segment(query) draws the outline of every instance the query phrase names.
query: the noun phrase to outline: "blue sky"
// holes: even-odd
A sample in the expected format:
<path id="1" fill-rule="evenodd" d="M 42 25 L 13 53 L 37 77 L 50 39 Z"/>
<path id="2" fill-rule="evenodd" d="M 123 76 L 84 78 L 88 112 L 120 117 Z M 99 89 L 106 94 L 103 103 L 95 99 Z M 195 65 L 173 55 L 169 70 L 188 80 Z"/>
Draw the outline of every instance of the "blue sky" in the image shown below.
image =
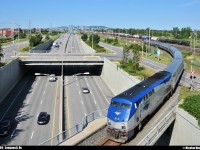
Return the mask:
<path id="1" fill-rule="evenodd" d="M 153 29 L 172 29 L 173 27 L 177 27 L 181 28 L 186 27 L 190 27 L 193 29 L 200 29 L 200 0 L 1 0 L 0 5 L 0 28 L 5 27 L 11 27 L 13 23 L 19 24 L 22 28 L 28 28 L 29 26 L 28 22 L 31 21 L 31 27 L 43 28 L 63 26 L 74 25 L 88 26 L 91 25 L 100 25 L 109 27 L 120 28 L 137 28 L 141 29 L 149 27 Z"/>

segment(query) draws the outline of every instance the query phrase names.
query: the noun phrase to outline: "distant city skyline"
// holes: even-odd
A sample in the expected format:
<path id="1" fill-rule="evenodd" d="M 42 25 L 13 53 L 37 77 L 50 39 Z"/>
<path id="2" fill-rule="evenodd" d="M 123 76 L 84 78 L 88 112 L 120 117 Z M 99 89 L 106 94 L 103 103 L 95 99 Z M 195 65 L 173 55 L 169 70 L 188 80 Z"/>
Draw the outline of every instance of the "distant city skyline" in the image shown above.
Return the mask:
<path id="1" fill-rule="evenodd" d="M 0 28 L 8 27 L 13 28 L 19 27 L 28 29 L 29 27 L 34 28 L 53 28 L 63 26 L 73 25 L 78 26 L 104 26 L 114 28 L 135 28 L 142 29 L 150 27 L 151 29 L 166 30 L 170 30 L 174 27 L 182 28 L 186 27 L 190 27 L 194 30 L 200 30 L 200 22 L 199 18 L 200 10 L 200 0 L 124 0 L 126 1 L 118 0 L 72 0 L 74 1 L 64 0 L 22 0 L 15 1 L 11 0 L 1 0 L 0 19 Z"/>

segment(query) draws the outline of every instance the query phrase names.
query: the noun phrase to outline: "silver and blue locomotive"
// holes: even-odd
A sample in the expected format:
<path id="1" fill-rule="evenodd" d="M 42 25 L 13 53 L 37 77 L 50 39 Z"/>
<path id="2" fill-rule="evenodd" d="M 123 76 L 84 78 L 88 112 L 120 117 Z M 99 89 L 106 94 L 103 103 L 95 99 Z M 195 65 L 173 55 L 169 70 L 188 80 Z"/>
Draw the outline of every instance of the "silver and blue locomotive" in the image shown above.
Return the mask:
<path id="1" fill-rule="evenodd" d="M 145 80 L 132 87 L 116 96 L 111 99 L 110 105 L 108 109 L 107 120 L 108 118 L 107 125 L 107 133 L 108 137 L 114 141 L 123 143 L 132 137 L 137 129 L 142 127 L 142 122 L 147 116 L 152 114 L 164 100 L 167 97 L 171 96 L 175 90 L 180 80 L 182 74 L 184 70 L 184 64 L 182 55 L 180 51 L 174 47 L 167 44 L 151 41 L 145 40 L 144 42 L 158 47 L 166 51 L 173 57 L 173 61 L 162 71 L 156 73 L 152 76 Z"/>

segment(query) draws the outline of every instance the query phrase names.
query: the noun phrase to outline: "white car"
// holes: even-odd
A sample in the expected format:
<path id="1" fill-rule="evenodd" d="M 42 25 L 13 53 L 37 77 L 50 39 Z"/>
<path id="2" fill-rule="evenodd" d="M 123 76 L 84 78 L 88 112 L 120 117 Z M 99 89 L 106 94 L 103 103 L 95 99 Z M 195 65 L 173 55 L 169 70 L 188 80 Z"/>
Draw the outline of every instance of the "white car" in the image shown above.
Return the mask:
<path id="1" fill-rule="evenodd" d="M 90 93 L 90 90 L 86 87 L 82 87 L 82 91 L 84 94 L 89 93 Z"/>
<path id="2" fill-rule="evenodd" d="M 50 76 L 49 81 L 52 82 L 56 81 L 56 78 L 55 77 L 51 77 Z"/>

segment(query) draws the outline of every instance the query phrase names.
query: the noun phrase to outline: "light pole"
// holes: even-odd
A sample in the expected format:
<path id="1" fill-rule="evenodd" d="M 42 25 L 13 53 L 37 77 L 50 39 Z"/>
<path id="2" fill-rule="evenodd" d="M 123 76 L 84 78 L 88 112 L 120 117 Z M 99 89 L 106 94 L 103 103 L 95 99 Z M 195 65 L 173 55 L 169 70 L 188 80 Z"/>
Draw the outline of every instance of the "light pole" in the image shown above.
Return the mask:
<path id="1" fill-rule="evenodd" d="M 142 48 L 142 58 L 143 56 L 143 42 L 141 42 Z"/>
<path id="2" fill-rule="evenodd" d="M 92 50 L 93 48 L 93 27 L 92 29 Z"/>
<path id="3" fill-rule="evenodd" d="M 149 51 L 150 49 L 150 27 L 148 28 L 149 30 Z"/>
<path id="4" fill-rule="evenodd" d="M 16 49 L 19 49 L 19 29 L 20 25 L 17 24 L 18 28 L 18 48 Z"/>
<path id="5" fill-rule="evenodd" d="M 126 46 L 127 44 L 127 28 L 126 30 Z"/>
<path id="6" fill-rule="evenodd" d="M 78 73 L 71 76 L 73 77 L 68 80 L 68 81 L 73 78 L 75 76 L 82 75 L 80 74 L 89 75 L 91 73 L 89 72 L 85 72 L 83 73 Z M 64 82 L 66 82 L 64 79 L 63 85 L 65 86 L 68 85 Z M 64 85 L 64 83 L 65 83 L 65 84 Z"/>

